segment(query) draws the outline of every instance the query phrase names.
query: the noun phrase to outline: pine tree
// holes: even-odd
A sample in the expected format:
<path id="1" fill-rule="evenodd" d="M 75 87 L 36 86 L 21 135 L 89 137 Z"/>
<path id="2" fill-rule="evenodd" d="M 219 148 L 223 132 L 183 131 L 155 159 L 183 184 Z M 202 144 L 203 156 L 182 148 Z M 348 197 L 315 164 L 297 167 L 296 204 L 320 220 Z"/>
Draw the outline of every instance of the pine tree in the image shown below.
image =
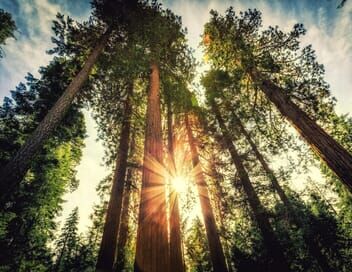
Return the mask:
<path id="1" fill-rule="evenodd" d="M 78 206 L 72 210 L 66 221 L 56 242 L 55 248 L 56 256 L 55 265 L 54 263 L 53 271 L 59 272 L 60 271 L 73 271 L 76 267 L 75 262 L 78 256 L 79 242 L 80 244 L 77 227 L 79 219 L 78 210 Z"/>
<path id="2" fill-rule="evenodd" d="M 15 38 L 14 33 L 17 30 L 16 25 L 12 18 L 10 13 L 7 12 L 2 9 L 0 9 L 0 45 L 4 45 L 5 45 L 5 41 L 9 38 Z M 2 58 L 4 54 L 4 51 L 2 47 L 0 46 L 0 58 Z"/>

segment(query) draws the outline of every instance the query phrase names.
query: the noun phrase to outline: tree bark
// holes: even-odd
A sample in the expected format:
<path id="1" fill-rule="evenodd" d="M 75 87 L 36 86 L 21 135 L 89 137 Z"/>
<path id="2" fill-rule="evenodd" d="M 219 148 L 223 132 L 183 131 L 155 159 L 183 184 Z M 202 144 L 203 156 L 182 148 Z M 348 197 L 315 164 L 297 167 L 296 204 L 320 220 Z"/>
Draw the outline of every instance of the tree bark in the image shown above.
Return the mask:
<path id="1" fill-rule="evenodd" d="M 286 91 L 269 80 L 263 79 L 262 75 L 257 70 L 253 69 L 248 73 L 252 79 L 261 89 L 267 97 L 277 108 L 281 113 L 295 128 L 298 132 L 308 143 L 316 154 L 329 166 L 346 186 L 351 193 L 352 191 L 352 155 L 345 149 L 327 133 L 303 111 L 295 104 L 294 104 L 284 92 Z"/>
<path id="2" fill-rule="evenodd" d="M 197 148 L 197 144 L 194 138 L 189 121 L 187 113 L 185 115 L 185 123 L 190 149 L 191 151 L 194 176 L 196 183 L 201 206 L 202 213 L 203 217 L 208 241 L 210 252 L 211 259 L 214 272 L 227 272 L 226 260 L 224 254 L 216 224 L 215 218 L 210 201 L 209 194 L 207 186 L 203 172 L 201 166 Z"/>
<path id="3" fill-rule="evenodd" d="M 310 254 L 317 262 L 317 263 L 323 272 L 329 272 L 334 270 L 330 265 L 325 255 L 321 251 L 319 247 L 315 241 L 310 239 L 305 233 L 304 229 L 304 225 L 302 221 L 296 214 L 294 209 L 291 204 L 291 203 L 284 190 L 280 185 L 273 171 L 269 166 L 264 157 L 259 151 L 256 145 L 249 134 L 246 130 L 242 123 L 235 113 L 233 111 L 233 116 L 235 120 L 240 132 L 245 138 L 251 147 L 257 159 L 260 163 L 266 174 L 269 178 L 271 182 L 272 186 L 279 196 L 287 211 L 288 218 L 291 224 L 293 224 L 302 229 L 303 233 L 303 238 L 307 246 L 308 250 Z"/>
<path id="4" fill-rule="evenodd" d="M 178 193 L 174 190 L 171 189 L 169 197 L 169 213 L 170 243 L 170 272 L 184 272 L 185 270 L 183 258 L 182 245 L 179 208 L 178 199 Z M 177 175 L 177 171 L 175 159 L 174 154 L 174 144 L 173 125 L 171 104 L 170 97 L 167 101 L 167 120 L 168 138 L 169 166 L 169 170 L 171 170 L 172 174 Z"/>
<path id="5" fill-rule="evenodd" d="M 156 63 L 151 63 L 151 70 L 148 94 L 147 114 L 145 139 L 144 156 L 142 179 L 142 186 L 140 202 L 140 207 L 138 223 L 137 240 L 135 262 L 135 271 L 140 272 L 168 272 L 170 267 L 169 260 L 169 254 L 168 235 L 166 211 L 165 184 L 162 169 L 158 169 L 158 166 L 163 164 L 162 155 L 163 150 L 162 145 L 161 113 L 160 110 L 160 91 L 159 68 Z"/>
<path id="6" fill-rule="evenodd" d="M 80 89 L 89 76 L 90 72 L 107 43 L 111 32 L 110 27 L 101 37 L 94 48 L 91 52 L 82 68 L 72 81 L 58 100 L 25 143 L 16 154 L 0 172 L 1 181 L 0 186 L 2 196 L 4 200 L 9 193 L 20 183 L 27 172 L 30 166 L 31 161 L 36 154 L 40 149 L 45 141 L 59 124 L 69 109 L 74 99 L 77 95 Z"/>
<path id="7" fill-rule="evenodd" d="M 129 221 L 129 208 L 131 195 L 132 177 L 133 169 L 128 167 L 127 173 L 123 199 L 123 205 L 121 217 L 121 221 L 119 231 L 117 247 L 116 261 L 115 265 L 116 269 L 113 269 L 117 272 L 122 272 L 125 267 L 125 260 L 126 258 L 125 253 L 125 249 L 128 237 L 129 229 L 128 225 Z M 133 155 L 135 148 L 135 144 L 134 135 L 132 135 L 130 146 L 130 156 Z"/>
<path id="8" fill-rule="evenodd" d="M 222 186 L 221 181 L 223 181 L 223 179 L 217 170 L 216 167 L 215 163 L 216 159 L 212 153 L 212 156 L 210 164 L 210 175 L 213 179 L 216 191 L 216 199 L 218 212 L 220 221 L 220 225 L 222 230 L 225 230 L 224 213 L 224 206 L 223 204 L 225 200 L 225 196 L 224 189 Z M 227 242 L 226 237 L 223 237 L 223 242 L 224 252 L 227 264 L 228 272 L 233 272 L 232 262 L 231 257 L 230 251 Z"/>
<path id="9" fill-rule="evenodd" d="M 256 193 L 249 178 L 248 174 L 243 164 L 235 145 L 233 144 L 231 136 L 214 101 L 211 101 L 212 110 L 219 124 L 225 145 L 228 149 L 240 179 L 242 186 L 247 198 L 255 219 L 263 238 L 264 243 L 271 258 L 271 271 L 290 271 L 283 249 L 276 237 L 267 216 L 264 208 L 261 203 L 259 198 Z"/>
<path id="10" fill-rule="evenodd" d="M 131 82 L 128 87 L 128 94 L 125 102 L 124 117 L 122 124 L 115 170 L 111 192 L 110 198 L 108 206 L 101 244 L 96 265 L 96 271 L 103 272 L 111 272 L 113 268 L 116 252 L 122 205 L 123 195 L 124 189 L 128 155 L 128 150 L 130 135 L 132 109 L 131 98 L 133 91 L 133 82 Z"/>

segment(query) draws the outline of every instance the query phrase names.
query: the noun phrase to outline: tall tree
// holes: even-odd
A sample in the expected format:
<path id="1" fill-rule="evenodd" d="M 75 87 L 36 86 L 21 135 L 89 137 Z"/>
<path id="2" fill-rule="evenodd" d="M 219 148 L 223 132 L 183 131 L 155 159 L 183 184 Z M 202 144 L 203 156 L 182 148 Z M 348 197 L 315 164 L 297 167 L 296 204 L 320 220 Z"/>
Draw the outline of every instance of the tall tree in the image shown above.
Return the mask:
<path id="1" fill-rule="evenodd" d="M 65 91 L 44 118 L 39 124 L 30 137 L 27 138 L 25 143 L 14 156 L 0 171 L 1 181 L 0 186 L 3 196 L 5 196 L 12 192 L 14 188 L 21 182 L 23 177 L 26 173 L 34 156 L 38 153 L 43 144 L 49 137 L 54 130 L 59 124 L 69 110 L 74 99 L 77 95 L 81 87 L 88 77 L 98 57 L 107 43 L 111 32 L 110 27 L 101 37 L 94 48 L 80 71 L 68 86 Z"/>
<path id="2" fill-rule="evenodd" d="M 217 229 L 215 218 L 210 201 L 209 194 L 207 186 L 200 161 L 197 148 L 197 144 L 193 135 L 192 130 L 188 116 L 187 112 L 185 115 L 185 124 L 187 132 L 188 140 L 191 152 L 194 176 L 197 185 L 198 193 L 202 211 L 207 236 L 209 245 L 210 254 L 214 271 L 219 271 L 224 272 L 228 271 L 225 258 L 220 239 L 219 233 Z"/>
<path id="3" fill-rule="evenodd" d="M 100 250 L 96 268 L 97 271 L 111 271 L 113 267 L 116 254 L 116 249 L 118 237 L 122 207 L 122 202 L 125 183 L 128 154 L 128 149 L 130 137 L 131 118 L 132 110 L 131 96 L 133 95 L 133 81 L 127 84 L 127 91 L 124 116 L 121 130 L 118 153 L 116 163 L 110 199 L 107 212 Z"/>
<path id="4" fill-rule="evenodd" d="M 170 253 L 170 259 L 171 271 L 184 272 L 185 268 L 183 258 L 182 246 L 181 231 L 180 217 L 179 204 L 178 193 L 175 189 L 171 187 L 169 195 L 169 213 Z M 177 166 L 175 160 L 174 150 L 173 115 L 172 110 L 171 99 L 169 96 L 167 99 L 167 136 L 168 158 L 168 163 L 169 171 L 171 171 L 171 175 L 177 176 Z"/>
<path id="5" fill-rule="evenodd" d="M 293 206 L 291 204 L 289 199 L 284 190 L 281 186 L 274 172 L 270 167 L 264 157 L 259 151 L 256 145 L 244 127 L 237 115 L 233 112 L 233 116 L 235 120 L 237 126 L 240 132 L 245 138 L 254 152 L 256 158 L 260 163 L 266 174 L 271 182 L 272 186 L 285 206 L 287 210 L 287 214 L 289 219 L 293 225 L 295 225 L 303 230 L 303 237 L 308 248 L 310 255 L 316 260 L 322 271 L 326 272 L 334 270 L 329 263 L 329 262 L 322 252 L 319 246 L 315 241 L 310 239 L 307 234 L 304 230 L 304 224 L 301 219 L 297 216 Z"/>
<path id="6" fill-rule="evenodd" d="M 132 185 L 133 171 L 132 167 L 127 169 L 126 179 L 123 198 L 123 207 L 121 216 L 121 220 L 118 237 L 117 251 L 116 258 L 115 267 L 117 272 L 121 271 L 125 268 L 126 258 L 126 253 L 125 255 L 127 241 L 129 233 L 129 221 L 130 212 L 129 214 L 131 198 Z M 137 135 L 133 134 L 131 138 L 130 143 L 130 157 L 134 154 L 135 150 L 135 141 L 134 137 Z"/>
<path id="7" fill-rule="evenodd" d="M 203 78 L 203 83 L 207 91 L 207 98 L 213 113 L 219 125 L 224 143 L 229 152 L 240 179 L 242 187 L 248 199 L 248 202 L 252 210 L 255 219 L 261 232 L 262 236 L 268 252 L 271 257 L 271 264 L 270 266 L 273 271 L 290 271 L 290 268 L 285 256 L 283 249 L 275 235 L 274 231 L 268 219 L 265 209 L 262 205 L 255 191 L 244 166 L 241 158 L 234 144 L 222 117 L 216 104 L 214 93 L 217 90 L 211 90 L 211 83 L 207 82 L 207 77 Z"/>
<path id="8" fill-rule="evenodd" d="M 151 67 L 149 83 L 147 109 L 144 155 L 141 198 L 138 226 L 136 255 L 135 266 L 135 271 L 169 271 L 169 254 L 167 225 L 166 214 L 165 185 L 164 179 L 158 166 L 162 164 L 162 138 L 161 123 L 160 100 L 160 90 L 159 67 L 157 63 L 152 63 Z"/>
<path id="9" fill-rule="evenodd" d="M 301 25 L 295 25 L 294 30 L 288 35 L 281 32 L 276 28 L 271 28 L 267 31 L 259 32 L 259 28 L 261 24 L 261 14 L 255 10 L 250 10 L 240 15 L 239 18 L 231 7 L 225 16 L 220 16 L 213 11 L 211 21 L 205 26 L 204 39 L 207 53 L 217 66 L 227 67 L 231 66 L 232 71 L 237 69 L 242 76 L 250 79 L 255 86 L 259 87 L 268 99 L 273 103 L 280 112 L 294 127 L 307 142 L 315 153 L 333 170 L 350 191 L 352 191 L 352 156 L 335 140 L 306 112 L 293 102 L 294 92 L 298 91 L 300 96 L 306 90 L 313 97 L 318 95 L 325 96 L 326 85 L 321 78 L 323 73 L 322 67 L 317 63 L 310 47 L 305 48 L 300 56 L 298 52 L 299 44 L 297 38 L 306 32 Z M 291 81 L 286 75 L 292 76 Z M 299 100 L 303 104 L 304 98 Z M 284 87 L 279 86 L 280 82 Z"/>

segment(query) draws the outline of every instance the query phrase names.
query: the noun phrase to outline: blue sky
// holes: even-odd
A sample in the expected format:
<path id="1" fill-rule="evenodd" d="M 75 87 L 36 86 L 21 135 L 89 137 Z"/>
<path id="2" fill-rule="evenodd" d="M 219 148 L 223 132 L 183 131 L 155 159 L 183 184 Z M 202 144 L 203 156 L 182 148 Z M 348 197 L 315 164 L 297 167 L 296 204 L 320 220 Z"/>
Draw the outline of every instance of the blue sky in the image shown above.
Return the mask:
<path id="1" fill-rule="evenodd" d="M 213 8 L 223 13 L 231 4 L 237 12 L 250 8 L 256 8 L 263 13 L 263 26 L 276 25 L 285 30 L 290 30 L 295 23 L 303 23 L 307 29 L 307 34 L 302 40 L 303 45 L 312 44 L 316 51 L 319 62 L 325 65 L 327 82 L 331 85 L 331 92 L 338 99 L 337 106 L 338 113 L 352 113 L 352 1 L 348 0 L 342 9 L 335 9 L 341 0 L 303 0 L 297 1 L 289 0 L 285 1 L 223 0 L 214 1 L 206 0 L 164 0 L 163 3 L 177 14 L 182 16 L 184 25 L 188 28 L 188 37 L 190 45 L 196 49 L 195 55 L 201 62 L 202 52 L 197 48 L 204 23 L 209 19 L 209 11 Z M 0 7 L 11 13 L 18 27 L 15 40 L 9 40 L 4 48 L 5 52 L 5 58 L 0 60 L 0 99 L 7 95 L 20 81 L 24 81 L 24 77 L 27 72 L 37 75 L 38 68 L 47 64 L 52 57 L 46 54 L 46 50 L 52 47 L 50 40 L 51 34 L 51 22 L 55 17 L 56 12 L 60 12 L 80 21 L 88 18 L 90 11 L 90 5 L 89 0 L 0 0 Z M 68 201 L 65 205 L 64 216 L 77 204 L 88 208 L 80 209 L 82 228 L 87 224 L 91 206 L 96 199 L 95 187 L 99 180 L 105 176 L 108 170 L 101 166 L 103 151 L 101 143 L 95 141 L 96 137 L 95 123 L 86 111 L 88 131 L 89 136 L 86 140 L 86 148 L 84 149 L 82 162 L 78 169 L 78 177 L 81 181 L 78 191 L 66 197 Z"/>

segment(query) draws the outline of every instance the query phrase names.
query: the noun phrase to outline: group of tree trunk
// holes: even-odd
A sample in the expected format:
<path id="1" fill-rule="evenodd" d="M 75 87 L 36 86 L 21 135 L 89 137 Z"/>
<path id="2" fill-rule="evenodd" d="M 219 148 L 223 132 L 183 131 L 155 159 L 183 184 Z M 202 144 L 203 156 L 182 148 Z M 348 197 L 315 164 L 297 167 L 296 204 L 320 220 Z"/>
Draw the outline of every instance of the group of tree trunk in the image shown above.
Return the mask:
<path id="1" fill-rule="evenodd" d="M 124 1 L 93 1 L 99 26 L 92 26 L 92 33 L 102 33 L 82 65 L 68 43 L 63 53 L 73 58 L 66 70 L 77 71 L 77 63 L 82 67 L 76 75 L 63 78 L 67 84 L 60 89 L 61 95 L 57 100 L 32 109 L 29 105 L 39 96 L 44 100 L 42 84 L 50 92 L 58 85 L 55 80 L 56 65 L 65 67 L 65 61 L 59 57 L 42 74 L 42 80 L 30 80 L 31 90 L 19 90 L 14 95 L 17 107 L 6 101 L 1 109 L 1 141 L 14 147 L 9 151 L 1 144 L 1 225 L 0 236 L 7 253 L 0 256 L 5 269 L 29 270 L 30 262 L 13 267 L 6 259 L 16 258 L 9 252 L 14 245 L 18 251 L 22 241 L 16 237 L 16 232 L 26 232 L 21 238 L 30 249 L 32 229 L 38 232 L 38 222 L 29 223 L 34 211 L 29 212 L 23 204 L 35 209 L 53 205 L 45 216 L 48 225 L 52 224 L 51 212 L 58 213 L 63 194 L 69 186 L 67 182 L 59 188 L 46 184 L 48 177 L 68 171 L 64 179 L 74 180 L 74 167 L 79 159 L 84 129 L 74 132 L 83 123 L 80 108 L 82 98 L 97 111 L 100 133 L 116 145 L 111 148 L 115 163 L 112 177 L 107 179 L 110 184 L 102 195 L 109 198 L 99 209 L 88 243 L 80 243 L 77 232 L 78 208 L 73 211 L 63 228 L 56 244 L 57 251 L 53 262 L 49 255 L 44 258 L 46 263 L 52 262 L 52 271 L 78 271 L 84 267 L 102 272 L 125 271 L 126 267 L 142 272 L 187 271 L 187 251 L 209 251 L 212 272 L 241 271 L 237 255 L 251 265 L 257 257 L 257 270 L 263 264 L 262 271 L 295 271 L 294 258 L 286 247 L 295 234 L 306 250 L 307 259 L 312 260 L 319 271 L 335 271 L 349 264 L 343 260 L 352 254 L 348 246 L 351 232 L 345 229 L 352 220 L 352 216 L 333 217 L 321 199 L 312 193 L 310 202 L 311 208 L 299 201 L 282 184 L 265 155 L 255 140 L 261 136 L 257 119 L 273 114 L 287 119 L 307 143 L 316 156 L 335 174 L 327 174 L 339 179 L 336 193 L 352 203 L 352 157 L 348 150 L 319 125 L 322 117 L 313 109 L 305 111 L 293 100 L 294 94 L 301 94 L 298 75 L 287 78 L 275 69 L 287 69 L 292 67 L 276 67 L 279 57 L 262 49 L 273 45 L 283 52 L 290 51 L 300 31 L 270 39 L 264 33 L 259 37 L 260 14 L 255 11 L 246 12 L 239 19 L 230 8 L 224 18 L 215 13 L 205 28 L 204 47 L 212 62 L 212 68 L 202 79 L 206 100 L 205 105 L 199 105 L 195 96 L 188 87 L 194 76 L 192 70 L 195 65 L 184 46 L 184 35 L 179 18 L 158 5 L 135 1 L 133 6 Z M 181 127 L 185 130 L 182 152 L 189 152 L 191 160 L 186 162 L 197 191 L 205 232 L 206 246 L 200 242 L 202 238 L 197 229 L 188 237 L 196 237 L 199 244 L 194 249 L 184 241 L 186 234 L 180 194 L 167 182 L 179 173 L 175 155 L 177 147 L 175 138 Z M 254 224 L 250 234 L 261 242 L 263 253 L 251 259 L 244 257 L 247 253 L 236 241 L 226 241 L 222 233 L 224 229 L 235 238 L 234 224 L 216 216 L 226 206 L 234 219 L 237 199 L 229 198 L 242 195 L 241 209 L 248 210 L 248 220 Z M 219 171 L 225 172 L 231 169 L 227 179 L 231 184 L 229 192 L 225 192 L 223 180 L 215 180 L 215 194 L 206 177 L 205 154 L 211 143 L 221 150 L 210 149 L 210 157 L 225 161 L 227 166 Z M 270 182 L 270 188 L 284 207 L 284 214 L 292 229 L 284 232 L 280 227 L 285 221 L 278 211 L 269 211 L 266 198 L 269 193 L 260 191 L 251 155 Z M 141 166 L 135 165 L 129 160 L 138 153 L 138 141 L 143 142 L 143 160 Z M 325 225 L 331 229 L 331 240 L 325 241 L 318 228 Z M 129 17 L 129 13 L 144 14 L 148 20 L 137 23 Z M 164 143 L 163 130 L 164 104 L 166 109 L 167 144 Z M 254 104 L 254 110 L 249 110 L 252 96 L 261 96 L 261 105 Z M 26 124 L 21 115 L 34 115 L 37 122 Z M 334 248 L 346 255 L 334 261 Z M 201 271 L 201 260 L 192 266 L 193 271 Z M 217 179 L 219 175 L 213 165 L 211 179 Z M 135 174 L 142 180 L 137 185 L 132 181 Z M 148 52 L 146 57 L 140 57 L 140 48 Z M 139 198 L 133 195 L 134 187 L 140 190 Z M 102 92 L 94 95 L 88 92 L 86 88 Z M 313 101 L 323 108 L 324 103 L 317 98 Z M 69 136 L 60 133 L 66 125 Z M 343 235 L 342 243 L 332 240 Z M 144 37 L 138 29 L 143 28 L 148 37 Z M 69 158 L 63 158 L 62 152 L 73 155 Z M 134 251 L 133 264 L 128 250 Z M 137 127 L 144 132 L 144 141 L 139 133 Z M 144 74 L 148 71 L 147 90 Z M 49 191 L 47 200 L 40 197 Z M 271 202 L 280 207 L 272 196 Z M 19 259 L 31 258 L 23 254 Z M 246 147 L 250 149 L 249 154 L 243 151 Z M 78 50 L 83 45 L 77 41 Z M 49 243 L 49 236 L 42 239 Z M 125 38 L 124 43 L 114 45 Z M 39 165 L 47 159 L 47 165 Z M 11 142 L 13 135 L 18 141 Z M 138 209 L 130 208 L 137 203 Z M 83 33 L 88 30 L 81 25 Z M 326 115 L 333 115 L 327 109 Z M 285 128 L 285 122 L 278 124 Z M 214 200 L 216 194 L 221 196 Z"/>

